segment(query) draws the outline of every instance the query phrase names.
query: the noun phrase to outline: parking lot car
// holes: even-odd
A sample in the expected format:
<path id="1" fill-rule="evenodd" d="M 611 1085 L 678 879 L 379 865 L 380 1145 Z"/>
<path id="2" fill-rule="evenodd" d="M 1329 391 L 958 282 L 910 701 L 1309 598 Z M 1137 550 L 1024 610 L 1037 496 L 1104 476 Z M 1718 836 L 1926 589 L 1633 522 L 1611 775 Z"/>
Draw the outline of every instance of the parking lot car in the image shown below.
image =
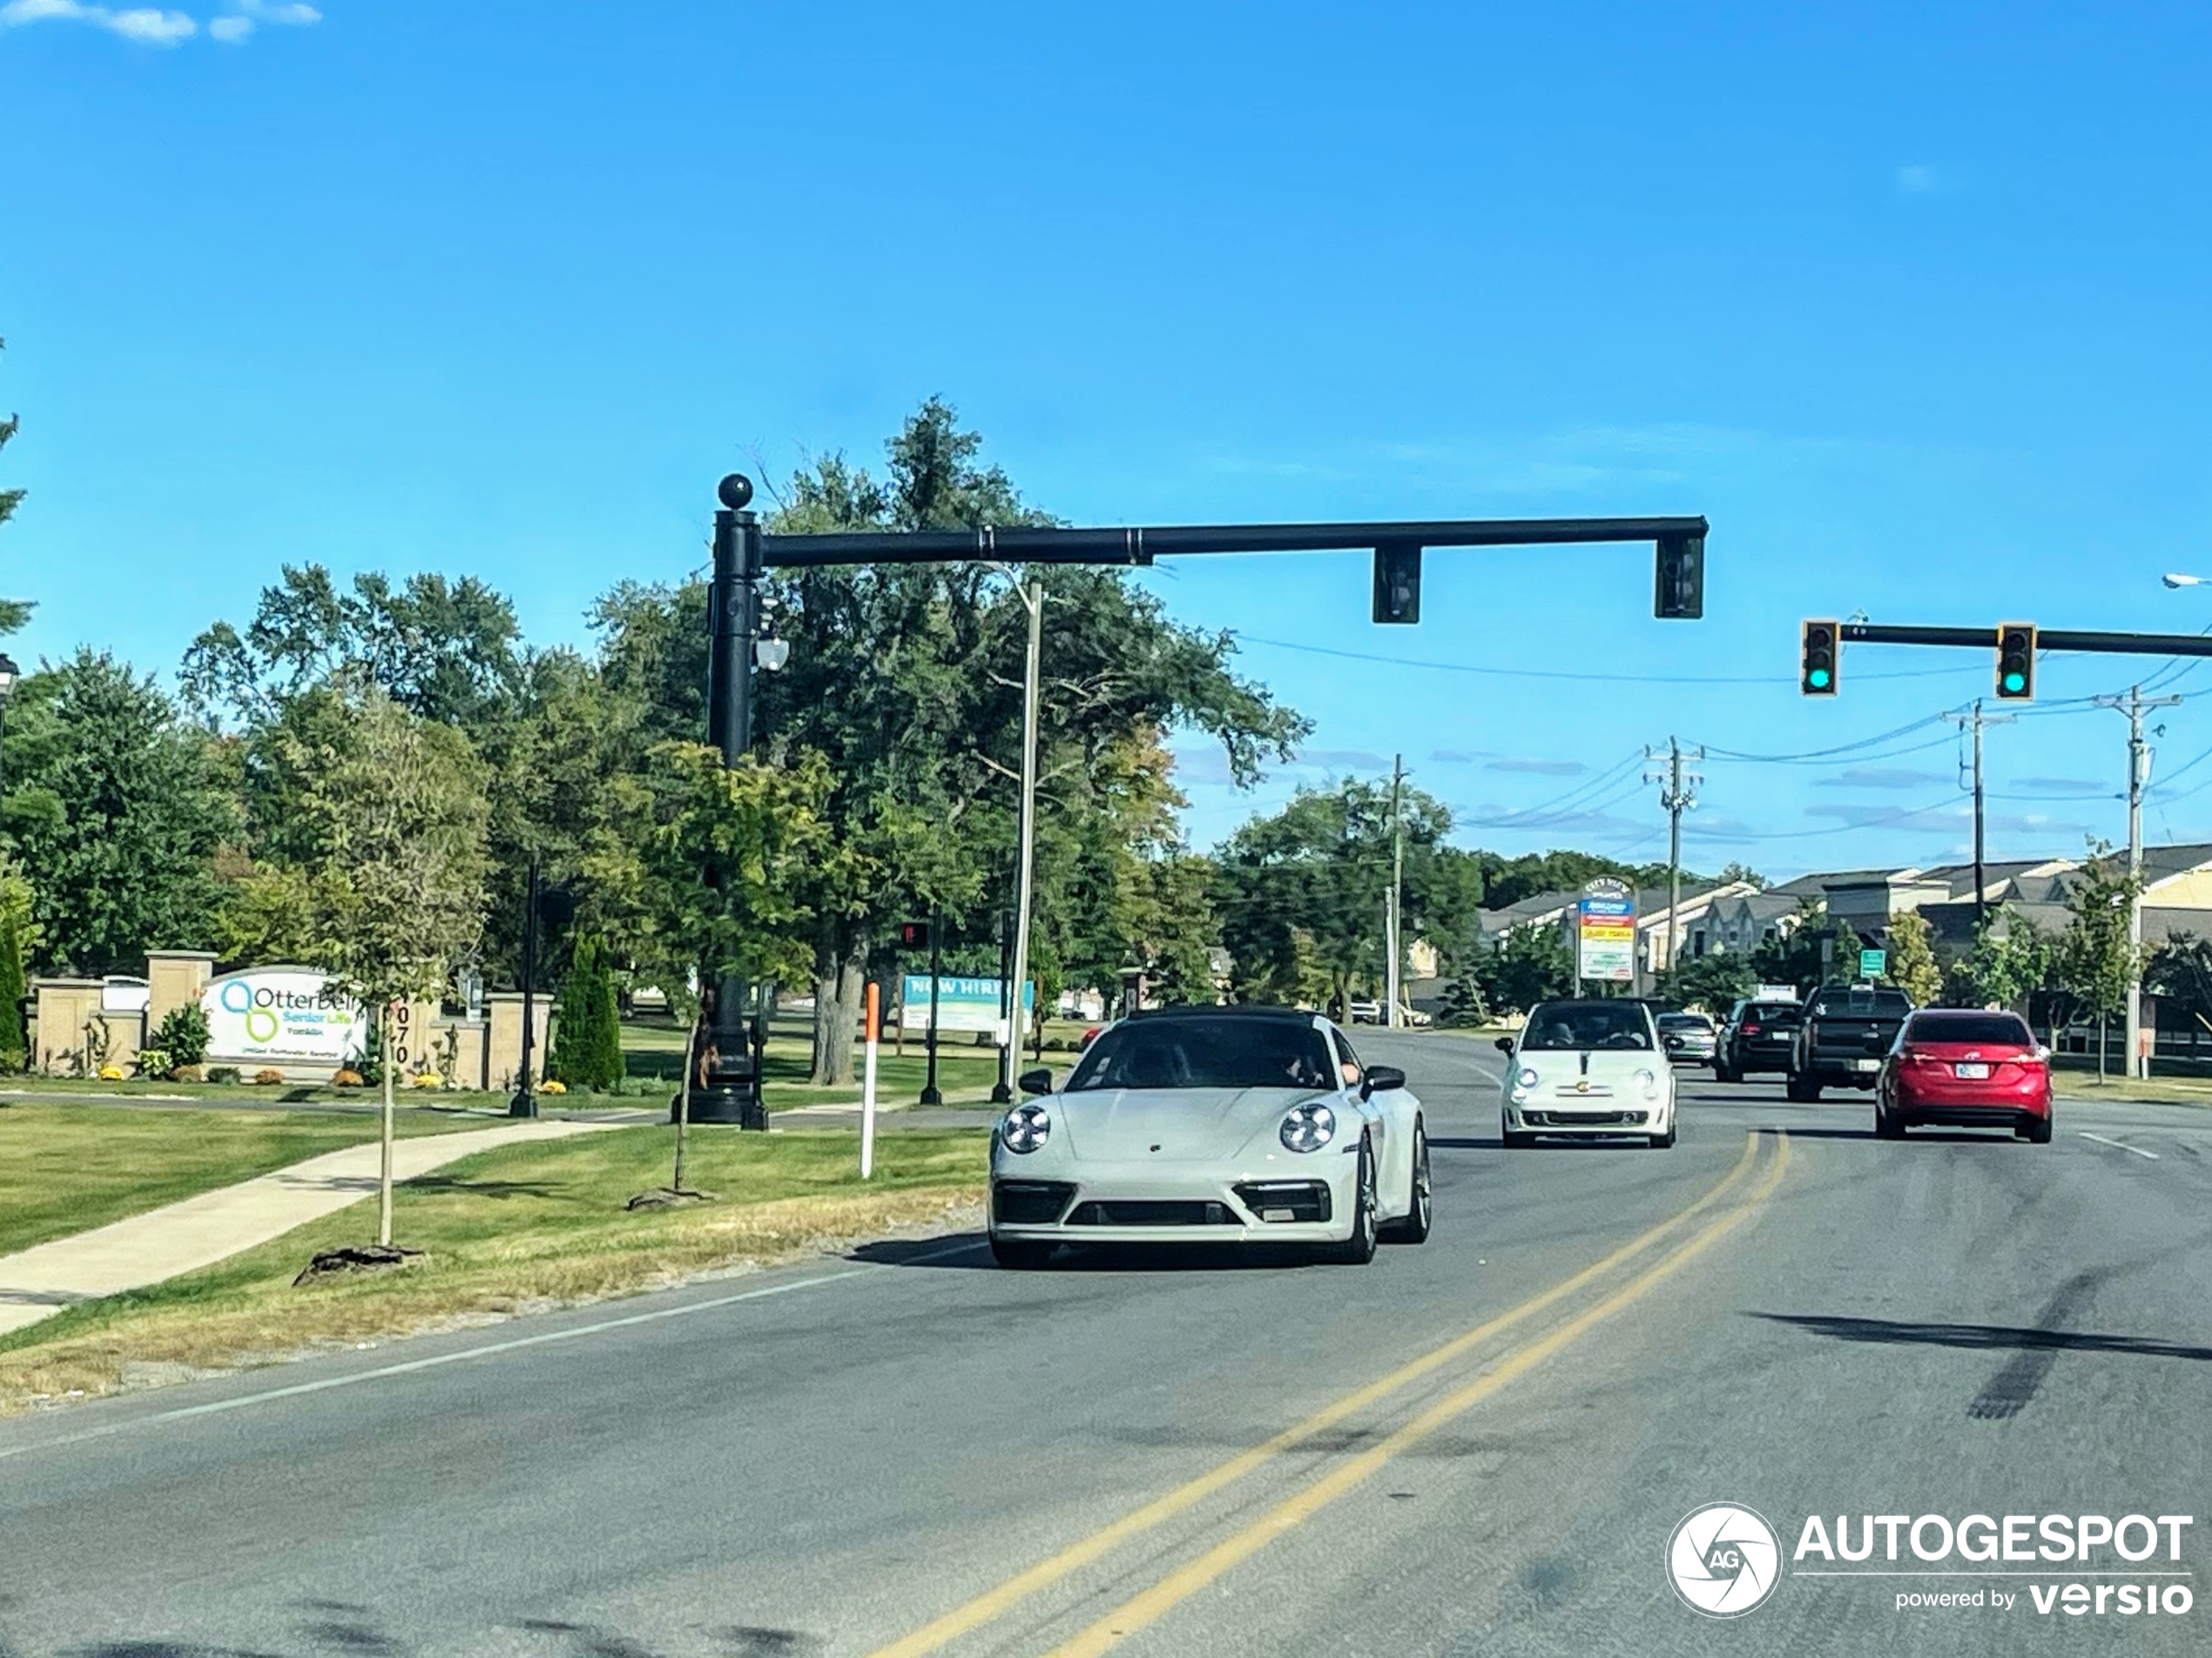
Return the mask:
<path id="1" fill-rule="evenodd" d="M 1501 1037 L 1496 1045 L 1511 1057 L 1503 1087 L 1501 1138 L 1509 1149 L 1534 1145 L 1539 1137 L 1638 1136 L 1657 1149 L 1676 1143 L 1676 1082 L 1649 1008 L 1641 1002 L 1622 999 L 1562 1001 L 1541 1004 L 1532 1010 L 1520 1038 Z"/>
<path id="2" fill-rule="evenodd" d="M 1913 1005 L 1904 992 L 1890 986 L 1861 982 L 1824 984 L 1813 994 L 1796 1035 L 1786 1093 L 1796 1102 L 1817 1102 L 1824 1086 L 1848 1086 L 1865 1090 L 1876 1087 L 1886 1054 Z"/>
<path id="3" fill-rule="evenodd" d="M 1192 1007 L 1140 1011 L 1103 1029 L 1056 1090 L 1048 1071 L 1029 1071 L 1019 1082 L 1028 1098 L 1006 1113 L 993 1140 L 989 1223 L 992 1253 L 1004 1266 L 1040 1266 L 1061 1244 L 1298 1244 L 1330 1260 L 1364 1264 L 1379 1241 L 1423 1242 L 1432 1218 L 1429 1155 L 1420 1103 L 1397 1068 L 1361 1064 L 1341 1029 L 1313 1013 L 1285 1008 Z"/>
<path id="4" fill-rule="evenodd" d="M 1703 1014 L 1683 1012 L 1669 1012 L 1657 1014 L 1656 1024 L 1666 1055 L 1671 1062 L 1681 1064 L 1703 1064 L 1711 1062 L 1716 1048 L 1716 1031 L 1711 1021 Z"/>
<path id="5" fill-rule="evenodd" d="M 1884 1062 L 1877 1094 L 1875 1131 L 1881 1138 L 1902 1138 L 1910 1127 L 1929 1125 L 2005 1127 L 2033 1143 L 2047 1143 L 2053 1136 L 2053 1106 L 2048 1055 L 2023 1020 L 2013 1014 L 1942 1009 L 1915 1011 L 1905 1023 Z"/>
<path id="6" fill-rule="evenodd" d="M 1736 1002 L 1718 1035 L 1713 1065 L 1716 1082 L 1735 1082 L 1753 1073 L 1787 1073 L 1791 1068 L 1796 1035 L 1803 1016 L 1803 1008 L 1794 1001 L 1744 1000 Z"/>

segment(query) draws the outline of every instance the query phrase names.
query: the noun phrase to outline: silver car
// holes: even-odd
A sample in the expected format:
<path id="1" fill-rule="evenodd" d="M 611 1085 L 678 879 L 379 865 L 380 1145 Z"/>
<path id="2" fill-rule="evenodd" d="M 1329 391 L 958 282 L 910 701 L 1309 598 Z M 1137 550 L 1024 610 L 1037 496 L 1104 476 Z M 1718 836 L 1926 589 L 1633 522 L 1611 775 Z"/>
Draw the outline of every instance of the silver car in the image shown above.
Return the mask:
<path id="1" fill-rule="evenodd" d="M 1061 1244 L 1298 1244 L 1332 1260 L 1364 1264 L 1380 1239 L 1420 1243 L 1429 1234 L 1432 1208 L 1428 1149 L 1420 1103 L 1396 1068 L 1360 1063 L 1343 1032 L 1325 1017 L 1295 1008 L 1170 1008 L 1136 1014 L 1103 1030 L 1057 1088 L 1048 1072 L 1032 1071 L 1019 1080 L 1029 1099 L 1008 1110 L 993 1139 L 988 1237 L 995 1257 L 1004 1266 L 1041 1266 Z"/>

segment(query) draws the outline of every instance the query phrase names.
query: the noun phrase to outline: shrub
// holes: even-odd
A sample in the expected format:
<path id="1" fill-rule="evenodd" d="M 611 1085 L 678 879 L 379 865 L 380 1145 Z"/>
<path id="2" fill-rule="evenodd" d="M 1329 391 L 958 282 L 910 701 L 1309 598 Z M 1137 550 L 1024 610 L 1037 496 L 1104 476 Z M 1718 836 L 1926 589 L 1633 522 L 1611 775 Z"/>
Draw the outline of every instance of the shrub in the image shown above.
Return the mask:
<path id="1" fill-rule="evenodd" d="M 27 993 L 18 924 L 13 911 L 0 914 L 0 1070 L 21 1069 L 29 1043 L 20 1003 Z"/>
<path id="2" fill-rule="evenodd" d="M 546 1094 L 564 1095 L 568 1090 L 563 1082 L 556 1078 L 546 1078 L 540 1083 L 538 1091 Z"/>
<path id="3" fill-rule="evenodd" d="M 253 1080 L 255 1086 L 273 1086 L 282 1085 L 287 1080 L 285 1074 L 280 1069 L 265 1068 L 257 1071 Z"/>
<path id="4" fill-rule="evenodd" d="M 443 1086 L 443 1079 L 437 1072 L 432 1071 L 417 1073 L 409 1079 L 409 1086 L 416 1089 L 438 1088 Z"/>
<path id="5" fill-rule="evenodd" d="M 340 1088 L 360 1088 L 365 1086 L 365 1079 L 359 1071 L 349 1068 L 341 1068 L 334 1074 L 331 1082 L 333 1086 Z"/>
<path id="6" fill-rule="evenodd" d="M 209 1027 L 205 1012 L 196 1001 L 173 1008 L 163 1018 L 154 1034 L 153 1047 L 166 1054 L 173 1065 L 197 1066 L 204 1062 L 210 1037 Z"/>
<path id="7" fill-rule="evenodd" d="M 125 1073 L 119 1065 L 107 1064 L 100 1067 L 98 1072 L 98 1080 L 118 1082 L 125 1080 Z"/>
<path id="8" fill-rule="evenodd" d="M 137 1061 L 142 1078 L 167 1078 L 172 1067 L 172 1056 L 159 1047 L 149 1047 L 140 1050 L 137 1055 Z"/>
<path id="9" fill-rule="evenodd" d="M 204 1080 L 202 1068 L 196 1064 L 173 1064 L 168 1073 L 168 1080 L 181 1083 L 199 1083 Z"/>
<path id="10" fill-rule="evenodd" d="M 577 940 L 571 966 L 562 982 L 556 1022 L 547 1066 L 548 1072 L 570 1086 L 609 1092 L 618 1086 L 624 1074 L 616 993 L 611 971 L 598 940 L 587 936 Z"/>
<path id="11" fill-rule="evenodd" d="M 214 1084 L 237 1084 L 242 1080 L 239 1068 L 233 1066 L 219 1065 L 210 1068 L 206 1072 L 206 1081 Z"/>

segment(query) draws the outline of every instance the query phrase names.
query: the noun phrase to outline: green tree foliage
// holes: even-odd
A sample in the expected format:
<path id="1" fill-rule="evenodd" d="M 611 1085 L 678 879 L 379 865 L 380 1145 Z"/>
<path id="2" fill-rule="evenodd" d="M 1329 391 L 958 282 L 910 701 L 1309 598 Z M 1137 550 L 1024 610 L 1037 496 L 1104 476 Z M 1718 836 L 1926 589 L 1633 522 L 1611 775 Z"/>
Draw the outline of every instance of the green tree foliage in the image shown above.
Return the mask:
<path id="1" fill-rule="evenodd" d="M 1945 987 L 1945 999 L 1956 1006 L 2010 1008 L 2051 982 L 2061 954 L 2059 944 L 2006 904 L 1986 914 L 1976 931 L 1971 949 L 1953 963 Z"/>
<path id="2" fill-rule="evenodd" d="M 2176 932 L 2153 953 L 2144 969 L 2146 987 L 2175 1003 L 2194 1019 L 2212 1024 L 2212 940 L 2187 932 Z"/>
<path id="3" fill-rule="evenodd" d="M 790 766 L 822 756 L 832 786 L 820 808 L 834 854 L 806 871 L 797 900 L 811 919 L 806 971 L 816 997 L 815 1081 L 845 1080 L 861 987 L 893 924 L 913 914 L 941 916 L 948 937 L 995 960 L 1000 913 L 1010 905 L 1027 610 L 1011 588 L 1033 578 L 1044 585 L 1035 964 L 1048 994 L 1054 973 L 1140 954 L 1148 861 L 1183 854 L 1162 824 L 1160 735 L 1190 726 L 1222 740 L 1235 775 L 1249 781 L 1266 757 L 1286 757 L 1305 725 L 1229 670 L 1230 638 L 1174 625 L 1157 599 L 1120 571 L 1057 566 L 1008 575 L 982 564 L 818 568 L 772 575 L 765 587 L 769 616 L 792 648 L 786 668 L 756 678 L 755 726 L 769 760 Z M 767 526 L 777 532 L 973 529 L 1054 522 L 1025 502 L 942 400 L 930 400 L 891 441 L 881 480 L 834 455 L 808 465 L 784 485 Z M 647 730 L 694 740 L 704 727 L 705 598 L 698 589 L 627 585 L 612 590 L 594 612 L 609 685 L 645 706 Z"/>
<path id="4" fill-rule="evenodd" d="M 1685 957 L 1660 977 L 1659 994 L 1688 1008 L 1700 1008 L 1716 1014 L 1725 1014 L 1737 1000 L 1751 995 L 1757 982 L 1750 956 L 1731 953 L 1712 953 L 1701 957 Z"/>
<path id="5" fill-rule="evenodd" d="M 1862 940 L 1847 921 L 1830 920 L 1824 900 L 1803 899 L 1791 926 L 1779 931 L 1776 938 L 1762 940 L 1750 957 L 1757 982 L 1795 986 L 1806 992 L 1825 981 L 1856 980 Z"/>
<path id="6" fill-rule="evenodd" d="M 19 684 L 9 711 L 7 825 L 20 863 L 33 886 L 40 962 L 55 971 L 92 974 L 135 969 L 148 949 L 206 947 L 213 933 L 219 893 L 211 864 L 218 846 L 233 831 L 236 817 L 202 738 L 179 721 L 172 705 L 153 684 L 106 655 L 83 650 L 60 665 L 27 677 Z"/>
<path id="7" fill-rule="evenodd" d="M 1575 953 L 1560 926 L 1545 922 L 1510 929 L 1493 948 L 1474 954 L 1467 964 L 1466 974 L 1491 1014 L 1524 1012 L 1542 1001 L 1573 995 L 1576 988 Z"/>
<path id="8" fill-rule="evenodd" d="M 25 601 L 0 597 L 0 637 L 18 630 L 27 624 L 32 606 Z M 0 488 L 0 525 L 4 525 L 14 515 L 24 496 L 24 489 Z M 0 450 L 3 450 L 19 430 L 19 417 L 11 414 L 0 420 Z M 4 349 L 4 340 L 0 340 L 0 349 Z"/>
<path id="9" fill-rule="evenodd" d="M 549 1060 L 549 1070 L 567 1086 L 604 1092 L 617 1087 L 624 1074 L 614 975 L 597 940 L 587 934 L 577 942 L 560 986 L 558 1014 Z"/>
<path id="10" fill-rule="evenodd" d="M 2118 1016 L 2126 1009 L 2128 991 L 2140 964 L 2139 952 L 2129 938 L 2130 903 L 2141 891 L 2141 880 L 2129 874 L 2123 859 L 2114 856 L 2108 846 L 2094 845 L 2074 886 L 2068 906 L 2072 919 L 2058 946 L 2055 967 L 2059 983 L 2087 1013 L 2102 1019 Z"/>
<path id="11" fill-rule="evenodd" d="M 1919 1007 L 1934 1006 L 1944 994 L 1945 976 L 1934 956 L 1931 930 L 1925 918 L 1910 911 L 1892 917 L 1888 931 L 1887 977 Z"/>
<path id="12" fill-rule="evenodd" d="M 1300 948 L 1310 948 L 1328 981 L 1328 1000 L 1341 1018 L 1355 987 L 1380 982 L 1385 966 L 1384 916 L 1393 864 L 1390 783 L 1347 779 L 1332 788 L 1300 790 L 1280 812 L 1245 825 L 1220 850 L 1217 903 L 1224 918 L 1224 940 L 1234 962 L 1238 994 L 1248 1000 L 1303 981 Z M 1472 925 L 1480 885 L 1442 844 L 1450 828 L 1450 812 L 1426 792 L 1406 785 L 1399 806 L 1404 843 L 1405 937 L 1455 937 Z"/>
<path id="13" fill-rule="evenodd" d="M 24 1068 L 28 1055 L 28 1038 L 22 1005 L 28 991 L 19 920 L 14 912 L 0 907 L 0 1072 Z"/>

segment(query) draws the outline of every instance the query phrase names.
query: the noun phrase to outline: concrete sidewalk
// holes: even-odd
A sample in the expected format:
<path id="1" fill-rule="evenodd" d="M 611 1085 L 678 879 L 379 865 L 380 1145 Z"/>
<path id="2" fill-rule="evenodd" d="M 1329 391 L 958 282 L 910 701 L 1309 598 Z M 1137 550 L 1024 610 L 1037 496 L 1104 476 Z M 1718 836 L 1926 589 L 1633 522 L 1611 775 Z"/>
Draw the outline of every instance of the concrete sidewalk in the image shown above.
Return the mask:
<path id="1" fill-rule="evenodd" d="M 227 1258 L 374 1194 L 378 1189 L 381 1149 L 374 1142 L 318 1156 L 287 1168 L 0 1258 L 0 1335 L 32 1324 L 78 1302 L 154 1284 Z M 540 1120 L 399 1140 L 395 1146 L 395 1180 L 408 1181 L 469 1156 L 504 1146 L 568 1137 L 622 1124 Z"/>

